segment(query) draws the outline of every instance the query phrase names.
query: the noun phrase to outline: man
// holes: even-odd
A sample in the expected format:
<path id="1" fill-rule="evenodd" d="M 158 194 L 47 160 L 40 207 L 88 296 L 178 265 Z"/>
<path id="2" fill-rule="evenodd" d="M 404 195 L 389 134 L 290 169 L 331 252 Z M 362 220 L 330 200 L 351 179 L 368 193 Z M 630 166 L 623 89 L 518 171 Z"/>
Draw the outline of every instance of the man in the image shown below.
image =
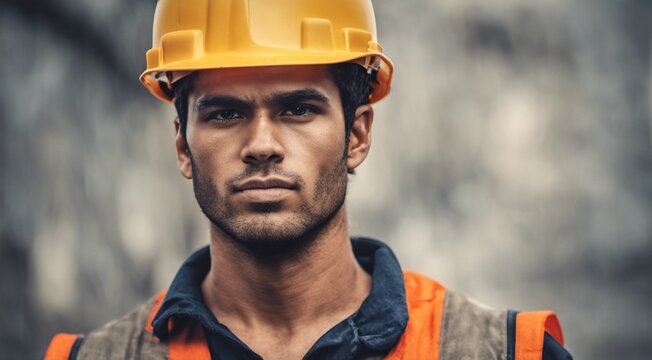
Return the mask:
<path id="1" fill-rule="evenodd" d="M 159 0 L 154 22 L 154 47 L 147 52 L 148 68 L 140 79 L 155 96 L 174 103 L 177 111 L 175 141 L 181 175 L 192 180 L 197 202 L 210 222 L 210 246 L 197 251 L 182 265 L 169 289 L 122 318 L 84 336 L 60 334 L 53 339 L 45 359 L 133 358 L 138 359 L 463 359 L 570 359 L 562 344 L 562 334 L 556 318 L 551 312 L 516 312 L 488 309 L 418 274 L 403 272 L 388 246 L 370 239 L 350 239 L 345 200 L 348 177 L 366 158 L 371 144 L 370 132 L 374 114 L 371 105 L 388 94 L 393 67 L 376 41 L 374 13 L 369 0 L 333 0 L 326 2 L 299 0 Z"/>

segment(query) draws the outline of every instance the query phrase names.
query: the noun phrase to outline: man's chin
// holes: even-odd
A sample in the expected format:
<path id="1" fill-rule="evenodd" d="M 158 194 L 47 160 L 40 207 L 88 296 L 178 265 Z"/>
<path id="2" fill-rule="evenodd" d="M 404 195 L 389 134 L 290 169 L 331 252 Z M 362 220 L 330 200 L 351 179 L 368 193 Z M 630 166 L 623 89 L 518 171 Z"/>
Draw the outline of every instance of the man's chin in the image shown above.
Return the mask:
<path id="1" fill-rule="evenodd" d="M 232 243 L 238 247 L 244 253 L 261 263 L 277 263 L 298 257 L 313 245 L 316 236 L 309 231 L 303 231 L 301 234 L 284 232 L 266 231 L 262 229 L 249 228 L 244 232 L 223 230 L 229 237 Z"/>
<path id="2" fill-rule="evenodd" d="M 259 261 L 263 260 L 270 261 L 276 261 L 291 258 L 303 252 L 311 245 L 314 238 L 302 237 L 303 238 L 291 239 L 270 239 L 268 238 L 263 240 L 255 239 L 251 241 L 234 240 L 245 252 Z"/>
<path id="3" fill-rule="evenodd" d="M 313 227 L 306 223 L 304 219 L 298 218 L 289 219 L 288 216 L 280 213 L 267 213 L 263 215 L 251 215 L 234 219 L 230 221 L 212 221 L 212 223 L 224 232 L 232 240 L 239 246 L 244 248 L 248 251 L 264 254 L 276 253 L 300 249 L 304 248 L 314 238 L 313 231 Z"/>
<path id="4" fill-rule="evenodd" d="M 265 216 L 279 216 L 283 206 L 283 203 L 279 201 L 280 202 L 257 202 L 251 203 L 247 205 L 248 209 L 253 212 Z"/>

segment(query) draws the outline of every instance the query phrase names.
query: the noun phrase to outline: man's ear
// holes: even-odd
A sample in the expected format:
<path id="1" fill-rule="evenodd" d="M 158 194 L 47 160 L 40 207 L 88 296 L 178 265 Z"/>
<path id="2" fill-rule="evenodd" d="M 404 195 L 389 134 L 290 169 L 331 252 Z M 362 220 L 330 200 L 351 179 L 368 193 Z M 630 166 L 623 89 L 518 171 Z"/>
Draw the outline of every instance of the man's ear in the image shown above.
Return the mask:
<path id="1" fill-rule="evenodd" d="M 181 131 L 179 119 L 177 116 L 174 120 L 175 136 L 175 141 L 176 149 L 180 171 L 181 175 L 188 179 L 192 179 L 192 159 L 185 135 Z"/>
<path id="2" fill-rule="evenodd" d="M 371 143 L 371 128 L 373 121 L 374 114 L 372 106 L 367 104 L 358 107 L 355 113 L 354 120 L 349 137 L 348 153 L 347 160 L 347 169 L 351 171 L 358 167 L 365 159 L 369 151 Z"/>

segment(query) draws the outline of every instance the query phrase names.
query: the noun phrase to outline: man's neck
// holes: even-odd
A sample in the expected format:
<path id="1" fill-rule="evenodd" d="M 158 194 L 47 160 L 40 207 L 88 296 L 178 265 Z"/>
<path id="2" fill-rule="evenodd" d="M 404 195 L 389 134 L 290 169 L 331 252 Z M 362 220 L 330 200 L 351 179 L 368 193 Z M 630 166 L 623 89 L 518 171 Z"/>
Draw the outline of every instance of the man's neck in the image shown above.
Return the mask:
<path id="1" fill-rule="evenodd" d="M 360 266 L 354 257 L 349 237 L 346 210 L 344 205 L 340 210 L 311 243 L 292 256 L 271 262 L 258 261 L 216 227 L 211 228 L 211 269 L 202 284 L 204 301 L 217 318 L 252 347 L 246 338 L 256 338 L 270 332 L 279 337 L 277 340 L 290 341 L 297 336 L 307 338 L 306 343 L 312 344 L 323 333 L 356 311 L 369 293 L 371 286 L 371 278 Z"/>

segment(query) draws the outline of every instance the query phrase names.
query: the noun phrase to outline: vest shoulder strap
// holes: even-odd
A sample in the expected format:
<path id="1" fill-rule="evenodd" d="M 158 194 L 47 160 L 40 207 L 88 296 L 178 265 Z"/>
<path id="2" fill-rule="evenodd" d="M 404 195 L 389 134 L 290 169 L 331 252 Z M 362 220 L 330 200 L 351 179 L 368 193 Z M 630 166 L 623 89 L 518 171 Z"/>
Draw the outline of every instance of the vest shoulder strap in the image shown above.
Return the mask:
<path id="1" fill-rule="evenodd" d="M 75 334 L 59 333 L 53 337 L 49 345 L 46 353 L 43 360 L 67 360 L 75 356 L 76 351 L 83 337 Z"/>
<path id="2" fill-rule="evenodd" d="M 515 348 L 514 350 L 515 360 L 541 360 L 542 356 L 545 332 L 549 334 L 563 346 L 564 342 L 563 334 L 558 319 L 554 313 L 550 311 L 530 311 L 528 312 L 521 312 L 516 315 L 515 338 Z"/>
<path id="3" fill-rule="evenodd" d="M 405 330 L 398 343 L 385 358 L 391 360 L 424 358 L 424 354 L 434 355 L 431 359 L 437 359 L 440 349 L 440 325 L 442 318 L 444 303 L 447 291 L 444 287 L 435 281 L 426 277 L 410 271 L 404 271 L 407 307 L 409 319 Z"/>
<path id="4" fill-rule="evenodd" d="M 183 360 L 187 359 L 200 360 L 211 360 L 210 351 L 206 342 L 203 328 L 197 323 L 192 321 L 179 324 L 172 318 L 168 324 L 170 332 L 170 337 L 168 341 L 169 360 Z M 165 292 L 161 292 L 157 296 L 153 305 L 150 310 L 146 324 L 145 329 L 150 335 L 153 331 L 152 322 L 158 312 L 161 305 L 165 297 Z"/>
<path id="5" fill-rule="evenodd" d="M 199 360 L 211 360 L 211 355 L 202 326 L 195 322 L 191 322 L 178 327 L 179 331 L 173 330 L 169 340 L 169 360 L 184 360 L 188 359 Z M 173 324 L 171 327 L 176 328 Z"/>

